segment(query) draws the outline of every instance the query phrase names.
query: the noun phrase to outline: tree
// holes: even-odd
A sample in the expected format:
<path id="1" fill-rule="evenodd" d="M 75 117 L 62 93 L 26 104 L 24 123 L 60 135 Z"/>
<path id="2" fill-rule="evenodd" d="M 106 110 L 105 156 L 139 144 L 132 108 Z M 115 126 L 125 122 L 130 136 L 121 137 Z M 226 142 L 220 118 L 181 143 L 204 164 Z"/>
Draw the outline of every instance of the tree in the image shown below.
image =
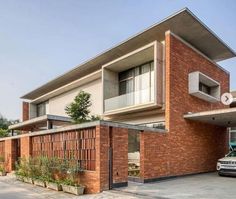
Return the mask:
<path id="1" fill-rule="evenodd" d="M 0 137 L 8 137 L 9 135 L 9 134 L 8 130 L 2 129 L 0 127 Z"/>
<path id="2" fill-rule="evenodd" d="M 99 120 L 101 118 L 98 116 L 89 116 L 90 112 L 89 107 L 92 105 L 91 100 L 91 94 L 87 93 L 83 91 L 80 91 L 78 95 L 76 96 L 74 100 L 70 105 L 65 108 L 66 113 L 73 119 L 75 123 L 81 123 L 89 121 Z"/>
<path id="3" fill-rule="evenodd" d="M 9 136 L 9 132 L 10 132 L 8 129 L 9 126 L 11 125 L 19 122 L 19 120 L 9 120 L 5 118 L 0 114 L 0 137 L 5 137 Z"/>
<path id="4" fill-rule="evenodd" d="M 9 121 L 1 115 L 0 116 L 0 129 L 6 129 L 4 130 L 8 129 L 8 126 L 11 125 L 11 122 Z"/>

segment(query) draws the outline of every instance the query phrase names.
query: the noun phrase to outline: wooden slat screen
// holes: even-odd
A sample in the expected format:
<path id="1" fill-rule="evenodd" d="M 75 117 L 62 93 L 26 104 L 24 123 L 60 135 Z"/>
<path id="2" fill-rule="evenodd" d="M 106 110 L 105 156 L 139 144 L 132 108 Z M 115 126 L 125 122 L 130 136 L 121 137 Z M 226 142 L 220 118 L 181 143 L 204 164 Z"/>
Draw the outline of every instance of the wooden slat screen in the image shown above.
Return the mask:
<path id="1" fill-rule="evenodd" d="M 96 150 L 95 144 L 96 138 L 96 127 L 74 131 L 57 133 L 55 134 L 45 135 L 32 137 L 32 157 L 42 156 L 53 157 L 57 157 L 61 159 L 74 160 L 79 161 L 83 169 L 88 170 L 95 170 Z"/>

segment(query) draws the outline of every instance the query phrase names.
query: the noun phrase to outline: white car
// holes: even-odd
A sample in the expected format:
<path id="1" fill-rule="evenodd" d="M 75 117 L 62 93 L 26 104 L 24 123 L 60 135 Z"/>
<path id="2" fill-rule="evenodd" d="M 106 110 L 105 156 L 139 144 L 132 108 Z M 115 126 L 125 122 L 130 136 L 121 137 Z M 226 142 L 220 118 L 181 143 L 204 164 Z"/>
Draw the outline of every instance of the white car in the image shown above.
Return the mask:
<path id="1" fill-rule="evenodd" d="M 236 150 L 233 151 L 228 154 L 223 158 L 219 159 L 217 163 L 217 170 L 219 175 L 225 175 L 232 176 L 236 176 Z"/>

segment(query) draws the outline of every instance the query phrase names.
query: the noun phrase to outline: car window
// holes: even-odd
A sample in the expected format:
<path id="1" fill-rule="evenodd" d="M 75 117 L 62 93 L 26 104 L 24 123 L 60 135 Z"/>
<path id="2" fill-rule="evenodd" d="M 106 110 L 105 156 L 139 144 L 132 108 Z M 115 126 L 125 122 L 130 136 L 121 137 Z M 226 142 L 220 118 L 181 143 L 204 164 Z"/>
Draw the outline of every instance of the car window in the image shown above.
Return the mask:
<path id="1" fill-rule="evenodd" d="M 228 157 L 236 157 L 236 151 L 233 151 L 226 156 Z"/>

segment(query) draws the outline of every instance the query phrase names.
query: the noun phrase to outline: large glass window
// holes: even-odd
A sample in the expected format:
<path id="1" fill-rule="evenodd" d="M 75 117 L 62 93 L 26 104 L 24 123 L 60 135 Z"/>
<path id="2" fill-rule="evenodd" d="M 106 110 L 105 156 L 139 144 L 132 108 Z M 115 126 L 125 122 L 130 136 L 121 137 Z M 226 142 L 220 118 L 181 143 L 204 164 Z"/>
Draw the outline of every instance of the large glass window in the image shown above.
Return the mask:
<path id="1" fill-rule="evenodd" d="M 46 103 L 44 102 L 36 105 L 37 111 L 37 117 L 39 117 L 45 115 L 46 115 Z"/>
<path id="2" fill-rule="evenodd" d="M 141 65 L 119 73 L 119 95 L 122 95 L 129 94 L 127 100 L 130 101 L 132 100 L 134 104 L 136 104 L 148 102 L 154 100 L 154 62 L 152 61 Z"/>

